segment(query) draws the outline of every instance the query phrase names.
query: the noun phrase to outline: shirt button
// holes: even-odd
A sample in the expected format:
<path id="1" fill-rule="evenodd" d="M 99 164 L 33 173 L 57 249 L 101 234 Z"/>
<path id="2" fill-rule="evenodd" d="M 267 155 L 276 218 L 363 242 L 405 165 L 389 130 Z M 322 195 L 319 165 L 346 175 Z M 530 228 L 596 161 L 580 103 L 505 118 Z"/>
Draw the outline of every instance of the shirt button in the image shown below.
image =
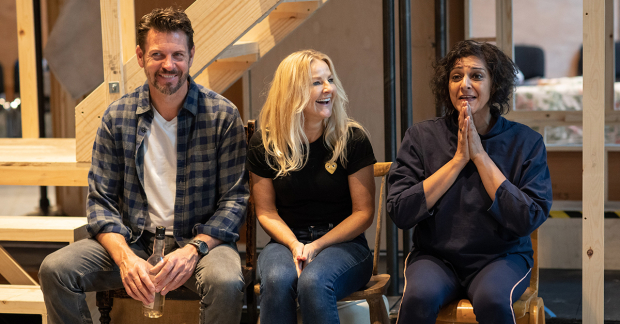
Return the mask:
<path id="1" fill-rule="evenodd" d="M 140 130 L 141 133 L 144 133 L 148 130 L 144 127 L 141 127 Z"/>

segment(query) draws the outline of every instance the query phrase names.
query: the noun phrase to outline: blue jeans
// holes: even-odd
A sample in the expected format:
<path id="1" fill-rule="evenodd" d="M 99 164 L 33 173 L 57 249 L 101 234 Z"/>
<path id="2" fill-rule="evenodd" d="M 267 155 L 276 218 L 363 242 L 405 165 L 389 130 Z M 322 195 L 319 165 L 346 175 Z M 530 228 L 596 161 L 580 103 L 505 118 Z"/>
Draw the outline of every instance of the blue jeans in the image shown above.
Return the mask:
<path id="1" fill-rule="evenodd" d="M 86 239 L 71 244 L 47 256 L 41 265 L 39 277 L 50 324 L 59 323 L 93 323 L 85 299 L 85 292 L 113 290 L 123 288 L 119 268 L 111 258 L 106 250 L 95 239 Z M 239 323 L 243 304 L 243 288 L 244 284 L 239 255 L 233 242 L 217 246 L 198 262 L 193 276 L 184 285 L 197 293 L 201 296 L 200 309 L 200 323 Z M 154 234 L 142 236 L 139 241 L 129 246 L 136 255 L 144 259 L 148 258 L 152 252 Z M 179 247 L 174 238 L 166 237 L 165 254 Z"/>
<path id="2" fill-rule="evenodd" d="M 264 324 L 279 323 L 277 324 L 297 323 L 296 309 L 298 300 L 303 322 L 316 324 L 327 323 L 339 323 L 339 319 L 336 302 L 363 287 L 368 281 L 372 274 L 372 256 L 365 238 L 362 234 L 351 241 L 335 244 L 321 251 L 312 262 L 307 265 L 298 279 L 293 259 L 292 252 L 284 245 L 271 241 L 263 250 L 258 257 L 259 271 L 261 279 L 260 323 Z"/>
<path id="3" fill-rule="evenodd" d="M 420 323 L 434 324 L 440 308 L 453 300 L 467 297 L 471 301 L 477 321 L 481 324 L 516 323 L 512 307 L 513 303 L 519 299 L 530 283 L 531 271 L 526 261 L 521 255 L 512 254 L 496 259 L 482 268 L 467 287 L 463 286 L 452 268 L 441 260 L 431 255 L 419 255 L 413 258 L 410 253 L 405 270 L 405 285 L 398 318 L 396 324 Z"/>

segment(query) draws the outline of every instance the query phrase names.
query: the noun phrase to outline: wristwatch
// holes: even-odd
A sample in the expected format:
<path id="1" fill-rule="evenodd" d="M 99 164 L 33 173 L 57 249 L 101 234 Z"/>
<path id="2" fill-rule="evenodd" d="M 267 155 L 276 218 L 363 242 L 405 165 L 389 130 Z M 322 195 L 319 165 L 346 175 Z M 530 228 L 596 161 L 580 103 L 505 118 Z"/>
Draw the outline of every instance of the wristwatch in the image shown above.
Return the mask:
<path id="1" fill-rule="evenodd" d="M 209 253 L 209 248 L 207 244 L 203 241 L 199 240 L 194 239 L 196 240 L 189 241 L 191 242 L 187 243 L 193 245 L 196 249 L 201 258 L 202 257 L 203 257 Z"/>

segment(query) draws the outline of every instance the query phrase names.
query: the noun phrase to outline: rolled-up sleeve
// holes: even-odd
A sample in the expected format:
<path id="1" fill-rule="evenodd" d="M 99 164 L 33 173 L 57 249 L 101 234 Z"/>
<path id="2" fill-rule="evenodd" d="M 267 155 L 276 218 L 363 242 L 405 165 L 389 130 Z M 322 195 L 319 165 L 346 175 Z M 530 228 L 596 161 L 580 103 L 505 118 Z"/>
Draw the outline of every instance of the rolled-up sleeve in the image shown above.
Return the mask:
<path id="1" fill-rule="evenodd" d="M 537 228 L 547 219 L 552 203 L 552 192 L 551 181 L 547 161 L 546 149 L 541 137 L 536 143 L 525 161 L 523 162 L 520 181 L 513 183 L 507 180 L 502 183 L 495 193 L 495 199 L 488 211 L 503 227 L 515 235 L 520 237 L 527 236 Z"/>
<path id="2" fill-rule="evenodd" d="M 234 109 L 221 137 L 217 160 L 217 187 L 220 194 L 215 212 L 205 224 L 198 223 L 194 227 L 193 234 L 206 234 L 226 242 L 236 242 L 239 238 L 239 229 L 245 218 L 247 204 L 249 197 L 248 175 L 245 169 L 246 157 L 246 138 L 243 124 L 237 110 Z"/>
<path id="3" fill-rule="evenodd" d="M 131 232 L 123 223 L 121 217 L 121 212 L 119 204 L 123 183 L 123 159 L 122 144 L 120 152 L 116 145 L 118 140 L 112 130 L 113 119 L 109 112 L 111 108 L 108 108 L 97 131 L 96 139 L 93 146 L 91 167 L 88 176 L 88 180 L 89 190 L 87 200 L 87 217 L 88 221 L 87 228 L 88 233 L 92 237 L 100 233 L 117 233 L 123 235 L 128 242 L 131 238 Z"/>

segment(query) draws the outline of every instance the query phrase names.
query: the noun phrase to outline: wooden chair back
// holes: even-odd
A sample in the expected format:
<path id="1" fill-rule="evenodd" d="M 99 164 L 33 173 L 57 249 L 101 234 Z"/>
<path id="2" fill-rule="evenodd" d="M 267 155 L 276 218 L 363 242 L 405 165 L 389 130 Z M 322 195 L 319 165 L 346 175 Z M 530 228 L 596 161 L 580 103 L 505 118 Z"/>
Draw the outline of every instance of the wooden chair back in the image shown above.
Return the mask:
<path id="1" fill-rule="evenodd" d="M 375 241 L 373 259 L 373 270 L 372 275 L 378 275 L 378 267 L 381 236 L 381 232 L 382 216 L 384 201 L 386 192 L 385 188 L 386 176 L 391 166 L 391 162 L 379 162 L 374 165 L 374 177 L 381 177 L 380 194 L 379 199 L 379 203 L 377 211 L 376 231 L 375 236 Z"/>

